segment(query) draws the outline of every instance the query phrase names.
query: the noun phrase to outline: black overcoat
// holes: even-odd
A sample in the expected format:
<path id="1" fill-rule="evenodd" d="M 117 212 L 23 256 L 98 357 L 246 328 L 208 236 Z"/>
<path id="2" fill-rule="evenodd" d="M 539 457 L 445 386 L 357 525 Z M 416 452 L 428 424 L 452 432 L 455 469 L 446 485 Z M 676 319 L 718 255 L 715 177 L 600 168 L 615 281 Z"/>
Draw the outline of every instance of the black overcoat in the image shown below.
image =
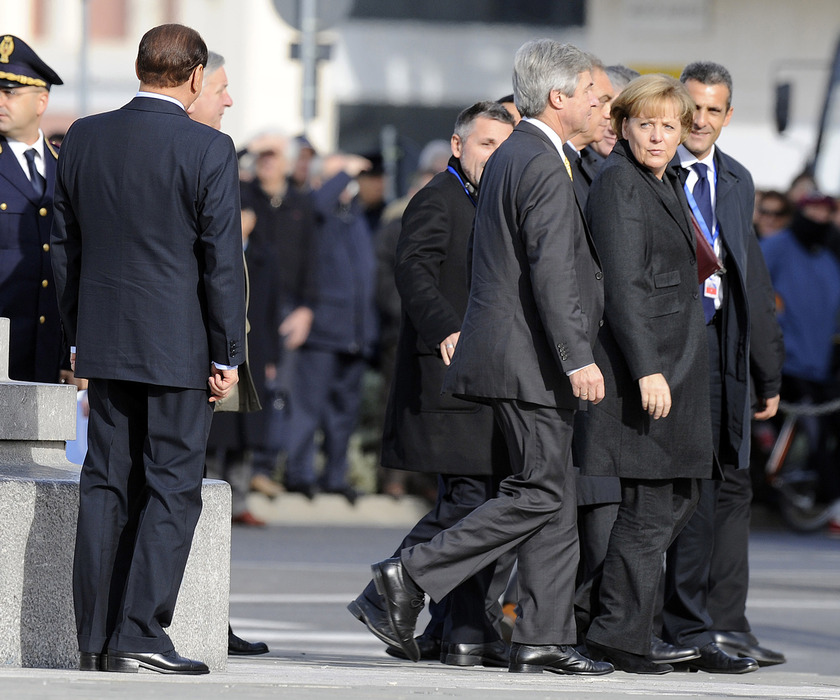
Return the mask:
<path id="1" fill-rule="evenodd" d="M 489 406 L 466 401 L 440 393 L 446 368 L 438 347 L 442 340 L 460 329 L 468 298 L 467 259 L 469 238 L 475 213 L 475 205 L 456 175 L 448 170 L 438 174 L 412 198 L 404 214 L 396 255 L 395 277 L 402 304 L 402 314 L 394 376 L 386 412 L 382 451 L 382 466 L 423 472 L 464 475 L 488 475 L 507 462 L 507 453 Z M 466 183 L 458 159 L 453 157 L 449 163 Z"/>
<path id="2" fill-rule="evenodd" d="M 710 411 L 707 333 L 699 292 L 695 239 L 678 175 L 670 166 L 661 181 L 634 159 L 626 141 L 620 140 L 588 193 L 587 216 L 604 271 L 605 291 L 604 325 L 599 334 L 594 357 L 605 376 L 606 398 L 577 420 L 575 440 L 579 465 L 584 474 L 646 479 L 711 478 L 714 460 Z M 642 409 L 638 379 L 661 372 L 669 384 L 673 403 L 670 415 L 655 421 Z"/>

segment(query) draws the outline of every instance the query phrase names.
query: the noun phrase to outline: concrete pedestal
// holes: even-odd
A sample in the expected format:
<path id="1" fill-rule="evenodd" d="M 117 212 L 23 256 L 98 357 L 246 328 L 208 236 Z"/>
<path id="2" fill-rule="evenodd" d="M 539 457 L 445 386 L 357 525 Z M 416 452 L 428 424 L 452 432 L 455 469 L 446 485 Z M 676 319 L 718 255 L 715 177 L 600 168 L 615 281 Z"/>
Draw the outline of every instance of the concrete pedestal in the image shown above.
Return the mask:
<path id="1" fill-rule="evenodd" d="M 0 665 L 47 668 L 78 668 L 78 655 L 73 608 L 72 570 L 79 492 L 79 470 L 68 463 L 68 469 L 36 465 L 12 467 L 0 464 L 0 626 Z M 206 479 L 202 487 L 203 511 L 197 527 L 169 634 L 180 654 L 206 662 L 213 671 L 225 671 L 227 660 L 227 633 L 230 577 L 230 491 L 228 483 Z"/>

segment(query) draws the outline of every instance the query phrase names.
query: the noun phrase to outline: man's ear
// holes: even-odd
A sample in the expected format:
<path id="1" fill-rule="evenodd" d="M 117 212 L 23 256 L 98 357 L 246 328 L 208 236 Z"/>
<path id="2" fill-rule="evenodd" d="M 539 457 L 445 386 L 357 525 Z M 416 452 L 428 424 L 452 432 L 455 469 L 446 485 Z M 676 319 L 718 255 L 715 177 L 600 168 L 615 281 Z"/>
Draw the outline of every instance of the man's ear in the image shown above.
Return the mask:
<path id="1" fill-rule="evenodd" d="M 460 158 L 462 154 L 462 143 L 461 138 L 456 134 L 452 134 L 450 142 L 452 154 L 457 158 Z"/>
<path id="2" fill-rule="evenodd" d="M 190 78 L 190 88 L 192 93 L 196 95 L 200 94 L 203 84 L 204 66 L 198 65 L 193 71 Z"/>

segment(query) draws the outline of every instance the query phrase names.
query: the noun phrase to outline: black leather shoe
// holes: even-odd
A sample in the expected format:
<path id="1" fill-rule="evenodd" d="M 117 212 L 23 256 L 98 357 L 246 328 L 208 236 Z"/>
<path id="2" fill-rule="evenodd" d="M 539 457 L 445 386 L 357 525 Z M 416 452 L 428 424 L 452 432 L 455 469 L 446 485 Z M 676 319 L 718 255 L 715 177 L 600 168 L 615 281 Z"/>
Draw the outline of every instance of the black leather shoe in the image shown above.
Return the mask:
<path id="1" fill-rule="evenodd" d="M 740 658 L 748 657 L 754 659 L 760 667 L 786 663 L 786 659 L 783 653 L 761 646 L 755 636 L 748 632 L 725 632 L 715 631 L 713 635 L 714 640 L 723 651 Z"/>
<path id="2" fill-rule="evenodd" d="M 399 557 L 394 557 L 375 564 L 371 567 L 377 592 L 384 598 L 391 633 L 397 642 L 394 646 L 400 646 L 411 661 L 419 661 L 420 653 L 414 635 L 417 617 L 425 604 L 424 592 L 413 581 L 405 570 Z"/>
<path id="3" fill-rule="evenodd" d="M 700 657 L 685 664 L 690 671 L 703 671 L 711 673 L 741 674 L 755 671 L 759 668 L 758 664 L 754 659 L 747 657 L 739 658 L 728 654 L 720 649 L 714 641 L 700 648 Z"/>
<path id="4" fill-rule="evenodd" d="M 592 658 L 611 662 L 616 670 L 620 670 L 628 673 L 656 675 L 661 675 L 673 671 L 674 667 L 667 663 L 655 663 L 648 657 L 601 645 L 587 640 L 586 645 Z"/>
<path id="5" fill-rule="evenodd" d="M 450 643 L 440 652 L 440 662 L 446 665 L 463 666 L 508 667 L 510 662 L 510 647 L 502 639 L 494 642 L 472 644 L 466 643 Z"/>
<path id="6" fill-rule="evenodd" d="M 544 671 L 569 675 L 604 675 L 612 672 L 615 668 L 609 663 L 594 660 L 580 654 L 570 645 L 527 645 L 515 643 L 511 645 L 509 672 L 514 673 L 540 673 Z"/>
<path id="7" fill-rule="evenodd" d="M 263 642 L 249 642 L 237 636 L 229 624 L 228 637 L 228 655 L 259 655 L 268 653 L 269 649 L 267 645 Z"/>
<path id="8" fill-rule="evenodd" d="M 79 665 L 79 671 L 105 671 L 106 655 L 98 653 L 88 652 L 80 652 Z"/>
<path id="9" fill-rule="evenodd" d="M 424 633 L 414 638 L 420 653 L 420 660 L 429 660 L 433 661 L 442 660 L 441 640 L 428 634 Z M 400 646 L 390 645 L 385 648 L 386 653 L 393 657 L 408 660 L 407 656 Z"/>
<path id="10" fill-rule="evenodd" d="M 360 595 L 346 607 L 351 614 L 367 626 L 368 630 L 387 645 L 399 649 L 402 653 L 402 648 L 392 632 L 388 615 L 384 608 L 386 602 L 382 601 L 383 608 L 372 604 L 364 595 Z M 400 658 L 409 658 L 404 655 Z M 439 653 L 434 658 L 439 657 Z"/>
<path id="11" fill-rule="evenodd" d="M 161 673 L 174 674 L 197 675 L 209 673 L 209 668 L 202 662 L 189 659 L 181 656 L 174 650 L 166 653 L 127 652 L 112 650 L 108 650 L 106 671 L 126 673 L 137 673 L 141 668 Z"/>
<path id="12" fill-rule="evenodd" d="M 655 664 L 679 663 L 695 659 L 700 657 L 699 649 L 696 647 L 679 647 L 666 642 L 660 638 L 654 635 L 651 642 L 651 648 L 647 658 Z"/>

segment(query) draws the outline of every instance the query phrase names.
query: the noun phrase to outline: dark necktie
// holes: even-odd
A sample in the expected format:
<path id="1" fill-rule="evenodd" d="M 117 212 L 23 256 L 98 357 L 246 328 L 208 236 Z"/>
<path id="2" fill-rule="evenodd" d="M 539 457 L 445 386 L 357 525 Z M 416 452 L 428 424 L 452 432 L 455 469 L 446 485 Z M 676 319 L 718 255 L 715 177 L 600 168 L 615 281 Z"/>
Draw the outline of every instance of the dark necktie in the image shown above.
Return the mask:
<path id="1" fill-rule="evenodd" d="M 28 166 L 30 177 L 30 181 L 37 197 L 40 199 L 43 195 L 45 190 L 45 181 L 43 177 L 38 171 L 35 162 L 35 157 L 37 154 L 35 149 L 27 149 L 24 153 Z"/>
<path id="2" fill-rule="evenodd" d="M 693 196 L 710 234 L 712 233 L 713 220 L 713 216 L 710 187 L 707 175 L 708 169 L 707 165 L 697 162 L 690 167 L 696 172 L 698 179 L 693 190 Z"/>
<path id="3" fill-rule="evenodd" d="M 710 188 L 707 176 L 708 166 L 698 162 L 691 166 L 698 176 L 698 180 L 695 184 L 692 194 L 702 217 L 710 234 L 712 234 L 713 218 L 711 199 Z M 705 296 L 705 282 L 701 286 L 701 296 L 705 318 L 707 325 L 713 318 L 716 310 L 714 300 Z M 713 240 L 709 240 L 710 245 L 713 245 Z"/>

